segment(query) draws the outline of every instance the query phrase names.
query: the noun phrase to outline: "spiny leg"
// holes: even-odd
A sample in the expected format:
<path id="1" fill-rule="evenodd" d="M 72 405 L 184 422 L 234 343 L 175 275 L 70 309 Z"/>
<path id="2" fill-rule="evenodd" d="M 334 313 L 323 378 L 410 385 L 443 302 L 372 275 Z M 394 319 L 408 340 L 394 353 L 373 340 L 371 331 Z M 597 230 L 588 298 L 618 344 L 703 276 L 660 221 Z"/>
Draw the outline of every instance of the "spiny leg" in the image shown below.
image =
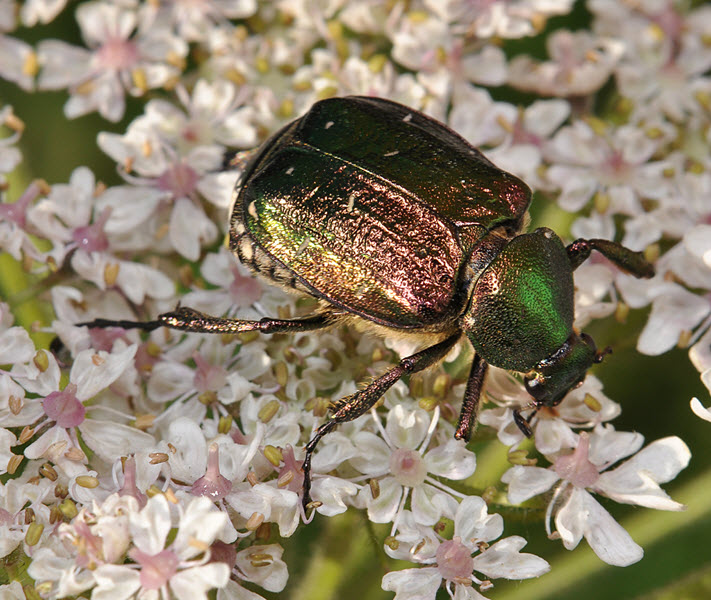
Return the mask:
<path id="1" fill-rule="evenodd" d="M 463 401 L 458 424 L 454 437 L 469 442 L 473 427 L 476 423 L 481 399 L 481 394 L 485 378 L 488 368 L 488 364 L 477 354 L 475 354 L 472 364 Z"/>
<path id="2" fill-rule="evenodd" d="M 368 411 L 389 388 L 393 385 L 404 375 L 421 371 L 442 359 L 458 341 L 461 334 L 457 333 L 444 340 L 417 353 L 403 359 L 393 368 L 375 380 L 362 390 L 340 399 L 333 404 L 333 412 L 328 421 L 319 427 L 312 438 L 305 447 L 305 456 L 302 468 L 304 475 L 302 504 L 306 512 L 310 501 L 311 478 L 310 476 L 312 455 L 318 443 L 323 437 L 334 429 L 337 424 L 354 420 Z"/>
<path id="3" fill-rule="evenodd" d="M 565 248 L 567 252 L 573 270 L 577 269 L 591 254 L 592 250 L 596 250 L 602 254 L 620 268 L 638 278 L 650 278 L 654 276 L 655 272 L 654 266 L 645 259 L 643 253 L 630 250 L 618 243 L 602 239 L 577 239 Z"/>
<path id="4" fill-rule="evenodd" d="M 78 326 L 85 326 L 96 328 L 119 327 L 126 329 L 140 329 L 146 331 L 151 331 L 161 326 L 184 331 L 227 334 L 249 331 L 259 331 L 263 333 L 293 332 L 313 330 L 329 326 L 335 316 L 335 313 L 325 312 L 301 319 L 280 319 L 264 318 L 258 321 L 241 320 L 210 316 L 187 307 L 178 307 L 176 310 L 159 315 L 157 319 L 152 321 L 138 322 L 123 320 L 98 319 L 88 322 L 79 323 Z"/>

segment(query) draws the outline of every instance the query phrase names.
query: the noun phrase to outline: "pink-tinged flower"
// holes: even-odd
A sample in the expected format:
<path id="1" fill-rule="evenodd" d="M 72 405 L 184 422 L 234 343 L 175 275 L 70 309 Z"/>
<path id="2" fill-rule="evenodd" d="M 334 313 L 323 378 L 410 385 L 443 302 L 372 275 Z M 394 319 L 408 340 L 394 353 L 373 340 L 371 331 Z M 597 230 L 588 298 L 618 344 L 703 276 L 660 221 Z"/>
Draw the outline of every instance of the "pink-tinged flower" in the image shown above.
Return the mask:
<path id="1" fill-rule="evenodd" d="M 571 454 L 559 454 L 551 458 L 552 465 L 549 469 L 533 466 L 515 466 L 502 475 L 502 481 L 509 484 L 508 501 L 518 504 L 536 495 L 544 493 L 559 481 L 548 508 L 546 528 L 550 537 L 559 537 L 567 549 L 573 550 L 584 536 L 597 556 L 609 564 L 625 567 L 642 559 L 643 550 L 598 502 L 591 493 L 600 494 L 618 502 L 671 511 L 683 510 L 684 506 L 672 500 L 658 485 L 670 481 L 689 463 L 690 451 L 679 437 L 668 437 L 655 441 L 640 451 L 644 437 L 637 433 L 617 432 L 610 426 L 597 425 L 592 434 L 581 433 L 576 447 Z M 555 513 L 556 532 L 552 534 L 550 520 Z M 620 460 L 629 456 L 629 460 L 614 468 L 609 468 Z"/>
<path id="2" fill-rule="evenodd" d="M 128 425 L 112 420 L 101 420 L 101 406 L 96 406 L 91 419 L 87 414 L 87 401 L 102 393 L 110 386 L 131 366 L 137 345 L 121 345 L 112 352 L 85 350 L 77 355 L 69 375 L 69 381 L 63 389 L 59 390 L 60 372 L 54 357 L 47 353 L 48 366 L 42 370 L 34 363 L 12 371 L 13 379 L 27 391 L 41 396 L 45 427 L 37 430 L 42 433 L 24 450 L 25 457 L 32 459 L 43 458 L 51 461 L 71 477 L 85 473 L 87 459 L 80 444 L 78 435 L 80 431 L 82 440 L 97 456 L 112 463 L 117 456 L 124 456 L 154 443 L 153 436 Z"/>
<path id="3" fill-rule="evenodd" d="M 616 128 L 601 124 L 589 123 L 581 120 L 559 130 L 545 148 L 545 157 L 551 164 L 546 173 L 547 181 L 561 190 L 558 202 L 563 209 L 572 212 L 578 212 L 597 194 L 605 197 L 606 201 L 599 210 L 607 213 L 635 216 L 644 212 L 640 202 L 641 198 L 660 198 L 669 188 L 669 183 L 658 166 L 650 161 L 661 145 L 662 140 L 649 135 L 645 130 L 634 125 L 626 125 Z"/>
<path id="4" fill-rule="evenodd" d="M 141 7 L 141 16 L 153 25 L 170 30 L 176 30 L 181 38 L 190 41 L 205 41 L 219 24 L 228 24 L 230 19 L 245 19 L 253 15 L 257 9 L 257 0 L 202 0 L 198 2 L 191 0 L 179 0 L 167 2 L 152 2 Z"/>
<path id="5" fill-rule="evenodd" d="M 711 28 L 711 11 L 708 6 L 700 6 L 690 11 L 686 5 L 672 2 L 627 3 L 605 0 L 594 0 L 589 7 L 596 16 L 596 30 L 603 35 L 610 35 L 624 41 L 624 56 L 615 70 L 619 92 L 633 102 L 635 111 L 644 114 L 662 114 L 675 122 L 682 122 L 690 116 L 704 114 L 707 110 L 704 96 L 708 97 L 709 85 L 707 74 L 711 64 L 711 50 L 707 42 L 708 33 Z"/>
<path id="6" fill-rule="evenodd" d="M 265 287 L 249 273 L 248 269 L 238 261 L 234 254 L 223 246 L 215 253 L 208 253 L 201 262 L 201 273 L 204 279 L 213 286 L 218 286 L 213 289 L 201 289 L 196 287 L 185 295 L 181 301 L 185 305 L 208 314 L 224 315 L 234 318 L 253 318 L 258 316 L 256 311 L 245 311 L 261 298 Z"/>
<path id="7" fill-rule="evenodd" d="M 91 2 L 79 5 L 75 15 L 88 49 L 71 45 L 59 40 L 45 40 L 38 45 L 38 54 L 42 69 L 39 78 L 39 88 L 44 89 L 69 89 L 71 96 L 65 106 L 65 113 L 68 118 L 74 118 L 96 110 L 109 121 L 119 121 L 124 113 L 126 91 L 134 96 L 141 96 L 148 90 L 167 85 L 180 74 L 183 61 L 187 53 L 187 43 L 169 31 L 139 20 L 136 11 L 104 2 Z"/>
<path id="8" fill-rule="evenodd" d="M 218 228 L 202 207 L 205 199 L 220 211 L 215 220 L 226 227 L 231 196 L 238 174 L 236 170 L 222 170 L 225 146 L 250 146 L 256 143 L 253 109 L 241 105 L 246 97 L 237 94 L 236 87 L 225 81 L 210 84 L 201 80 L 196 84 L 191 97 L 181 87 L 178 93 L 184 110 L 164 100 L 152 100 L 146 106 L 145 113 L 133 121 L 124 135 L 103 132 L 98 135 L 99 147 L 117 161 L 124 178 L 136 189 L 145 190 L 155 200 L 148 204 L 138 195 L 128 199 L 116 198 L 107 199 L 103 205 L 121 213 L 116 226 L 127 233 L 135 230 L 129 240 L 140 234 L 147 243 L 165 251 L 171 248 L 190 260 L 198 260 L 203 245 L 212 243 L 218 235 Z"/>
<path id="9" fill-rule="evenodd" d="M 564 30 L 558 30 L 551 33 L 546 42 L 551 61 L 541 62 L 525 54 L 516 57 L 510 62 L 508 83 L 517 88 L 547 96 L 569 97 L 589 95 L 601 88 L 609 78 L 624 52 L 624 45 L 620 40 L 598 36 L 586 31 L 572 32 Z"/>
<path id="10" fill-rule="evenodd" d="M 100 198 L 96 199 L 97 187 L 93 173 L 88 168 L 79 167 L 72 173 L 69 184 L 56 184 L 47 197 L 29 209 L 28 220 L 32 227 L 32 232 L 50 240 L 55 247 L 48 254 L 60 268 L 69 256 L 72 268 L 81 276 L 103 290 L 116 286 L 134 303 L 139 304 L 147 297 L 166 299 L 173 295 L 175 287 L 173 281 L 159 270 L 148 265 L 118 257 L 117 252 L 127 249 L 120 239 L 122 232 L 120 222 L 124 214 L 125 206 L 115 214 L 111 201 L 125 204 L 133 198 L 130 190 L 120 187 L 104 191 Z M 159 201 L 156 195 L 149 190 L 140 198 L 144 204 L 149 206 Z M 136 250 L 143 246 L 134 242 L 132 250 Z M 137 213 L 145 216 L 145 207 Z"/>
<path id="11" fill-rule="evenodd" d="M 385 591 L 394 591 L 396 600 L 433 600 L 443 582 L 451 597 L 457 599 L 461 598 L 482 599 L 476 587 L 483 591 L 494 586 L 489 579 L 500 578 L 520 580 L 539 576 L 549 571 L 550 567 L 544 559 L 530 553 L 520 553 L 526 542 L 521 536 L 511 536 L 489 545 L 494 540 L 500 537 L 503 531 L 503 520 L 499 514 L 488 515 L 486 503 L 480 497 L 472 496 L 464 499 L 458 507 L 454 516 L 454 531 L 451 539 L 443 539 L 430 528 L 417 523 L 409 511 L 405 512 L 395 539 L 398 543 L 395 549 L 386 545 L 386 550 L 391 557 L 427 565 L 423 567 L 390 572 L 383 577 L 382 586 Z M 481 579 L 476 573 L 484 575 L 487 579 Z"/>
<path id="12" fill-rule="evenodd" d="M 425 0 L 424 5 L 445 22 L 455 31 L 466 32 L 479 38 L 499 37 L 504 38 L 518 38 L 533 35 L 542 27 L 547 17 L 566 14 L 571 10 L 573 4 L 572 0 L 549 0 L 545 1 L 535 0 L 473 0 Z"/>
<path id="13" fill-rule="evenodd" d="M 394 522 L 393 528 L 397 527 L 397 520 L 409 498 L 414 520 L 431 526 L 443 516 L 452 518 L 456 509 L 459 494 L 442 483 L 436 477 L 457 480 L 465 479 L 473 473 L 476 467 L 475 455 L 466 449 L 464 442 L 449 439 L 432 448 L 428 448 L 439 417 L 437 408 L 431 420 L 423 409 L 408 410 L 401 404 L 397 404 L 388 414 L 386 427 L 380 430 L 380 436 L 364 431 L 353 434 L 352 440 L 359 453 L 348 461 L 367 478 L 378 480 L 378 491 L 375 495 L 371 486 L 364 486 L 359 495 L 367 507 L 369 519 L 381 523 Z"/>

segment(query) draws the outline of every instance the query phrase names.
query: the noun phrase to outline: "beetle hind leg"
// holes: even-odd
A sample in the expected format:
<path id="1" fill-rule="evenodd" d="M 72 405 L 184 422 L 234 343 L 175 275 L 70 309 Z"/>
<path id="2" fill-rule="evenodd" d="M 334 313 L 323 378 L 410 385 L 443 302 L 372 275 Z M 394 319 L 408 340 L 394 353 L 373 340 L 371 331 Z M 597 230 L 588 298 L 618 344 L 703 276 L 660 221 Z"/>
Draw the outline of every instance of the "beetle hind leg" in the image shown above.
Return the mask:
<path id="1" fill-rule="evenodd" d="M 421 371 L 439 361 L 449 352 L 459 339 L 459 332 L 442 341 L 417 353 L 402 359 L 395 367 L 376 379 L 363 389 L 349 396 L 343 398 L 333 403 L 333 412 L 328 421 L 319 427 L 305 448 L 305 455 L 302 467 L 304 477 L 302 502 L 305 512 L 311 502 L 310 494 L 311 484 L 311 465 L 312 455 L 318 443 L 323 437 L 334 429 L 337 424 L 352 421 L 364 414 L 378 401 L 389 388 L 405 375 Z"/>
<path id="2" fill-rule="evenodd" d="M 574 271 L 591 255 L 592 250 L 596 250 L 602 254 L 620 268 L 638 278 L 650 278 L 654 276 L 655 272 L 654 266 L 645 259 L 643 253 L 630 250 L 618 243 L 602 239 L 577 239 L 565 248 Z"/>

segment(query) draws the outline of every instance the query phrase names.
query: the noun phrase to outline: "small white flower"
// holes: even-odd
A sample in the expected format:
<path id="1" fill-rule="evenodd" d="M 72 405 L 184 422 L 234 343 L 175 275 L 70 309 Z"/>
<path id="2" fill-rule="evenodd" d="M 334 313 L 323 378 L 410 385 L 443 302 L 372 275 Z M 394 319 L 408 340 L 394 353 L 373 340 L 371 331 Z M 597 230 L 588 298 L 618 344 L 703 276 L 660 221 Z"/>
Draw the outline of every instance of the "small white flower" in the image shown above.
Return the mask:
<path id="1" fill-rule="evenodd" d="M 550 518 L 554 512 L 557 533 L 567 549 L 574 549 L 584 536 L 593 550 L 604 561 L 615 566 L 626 566 L 641 560 L 643 552 L 630 536 L 594 498 L 590 492 L 598 493 L 619 502 L 644 506 L 661 510 L 683 510 L 683 505 L 673 501 L 658 485 L 672 480 L 688 463 L 691 454 L 683 441 L 676 437 L 661 438 L 640 451 L 644 438 L 636 433 L 617 432 L 610 426 L 598 425 L 590 436 L 586 431 L 580 434 L 577 445 L 572 454 L 558 454 L 549 470 L 540 467 L 514 466 L 502 476 L 502 481 L 509 484 L 509 501 L 516 504 L 549 490 L 556 482 L 561 481 L 548 507 L 547 531 L 551 537 Z M 630 455 L 634 455 L 615 469 L 610 469 L 611 465 Z"/>
<path id="2" fill-rule="evenodd" d="M 44 40 L 38 46 L 39 59 L 42 66 L 38 85 L 43 89 L 56 89 L 69 88 L 71 96 L 64 108 L 67 118 L 74 118 L 96 110 L 109 121 L 118 121 L 123 115 L 125 107 L 125 90 L 135 96 L 142 95 L 148 90 L 165 85 L 181 71 L 176 65 L 187 55 L 187 43 L 168 31 L 139 22 L 135 11 L 104 2 L 92 2 L 79 5 L 76 15 L 83 37 L 89 49 L 73 46 L 59 40 Z"/>
<path id="3" fill-rule="evenodd" d="M 464 442 L 450 439 L 433 448 L 427 448 L 439 416 L 437 408 L 430 422 L 427 413 L 423 409 L 407 410 L 402 404 L 398 404 L 388 412 L 386 428 L 380 431 L 382 438 L 364 430 L 351 436 L 359 454 L 349 459 L 352 465 L 370 479 L 378 479 L 379 494 L 374 498 L 372 486 L 364 486 L 361 492 L 362 499 L 367 506 L 369 518 L 375 522 L 384 523 L 394 521 L 396 528 L 398 516 L 410 495 L 411 510 L 414 517 L 420 523 L 431 525 L 437 522 L 443 515 L 451 518 L 456 507 L 455 492 L 436 480 L 432 475 L 454 480 L 465 479 L 473 473 L 476 467 L 475 454 L 465 449 Z"/>
<path id="4" fill-rule="evenodd" d="M 522 579 L 537 577 L 551 569 L 546 561 L 536 555 L 518 552 L 527 543 L 523 538 L 516 536 L 505 538 L 489 546 L 490 542 L 500 537 L 503 531 L 503 520 L 499 514 L 488 515 L 486 504 L 481 498 L 473 496 L 464 499 L 458 507 L 454 519 L 454 532 L 451 540 L 443 540 L 430 529 L 418 524 L 407 510 L 404 514 L 399 533 L 395 538 L 398 542 L 397 550 L 393 550 L 386 546 L 386 550 L 391 556 L 432 566 L 401 570 L 386 574 L 383 578 L 382 586 L 384 590 L 397 592 L 395 598 L 426 600 L 433 599 L 443 580 L 452 598 L 482 598 L 472 586 L 477 585 L 484 589 L 491 588 L 491 582 L 479 579 L 473 572 L 478 572 L 489 578 Z"/>
<path id="5" fill-rule="evenodd" d="M 558 30 L 551 33 L 546 42 L 551 61 L 540 62 L 525 54 L 516 57 L 510 62 L 508 83 L 517 88 L 528 91 L 534 91 L 542 95 L 566 97 L 573 96 L 583 96 L 593 93 L 605 84 L 624 53 L 624 44 L 618 39 L 601 37 L 586 31 L 572 32 L 564 30 Z"/>

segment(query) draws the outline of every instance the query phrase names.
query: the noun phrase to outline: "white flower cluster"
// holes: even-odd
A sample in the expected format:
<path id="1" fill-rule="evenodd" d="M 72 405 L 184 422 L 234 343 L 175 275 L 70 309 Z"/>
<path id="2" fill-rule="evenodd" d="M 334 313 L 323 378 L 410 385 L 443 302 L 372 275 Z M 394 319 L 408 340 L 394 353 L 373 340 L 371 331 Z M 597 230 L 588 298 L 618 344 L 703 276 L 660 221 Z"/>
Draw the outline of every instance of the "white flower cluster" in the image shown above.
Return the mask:
<path id="1" fill-rule="evenodd" d="M 87 166 L 77 165 L 68 182 L 49 185 L 39 178 L 17 191 L 10 175 L 21 161 L 21 107 L 1 107 L 0 184 L 16 201 L 0 203 L 0 247 L 40 283 L 0 306 L 0 557 L 30 558 L 24 581 L 0 586 L 1 597 L 23 598 L 22 585 L 31 585 L 45 599 L 79 595 L 101 600 L 205 597 L 215 587 L 218 599 L 259 599 L 255 587 L 278 593 L 288 584 L 280 543 L 309 520 L 301 507 L 303 446 L 327 416 L 328 405 L 396 362 L 398 346 L 342 327 L 316 333 L 223 336 L 76 326 L 97 318 L 148 320 L 180 303 L 211 314 L 244 319 L 304 316 L 317 305 L 256 281 L 220 243 L 227 229 L 230 197 L 240 170 L 222 168 L 227 149 L 249 149 L 324 97 L 362 93 L 394 99 L 445 121 L 498 164 L 578 216 L 571 229 L 575 236 L 614 239 L 656 258 L 656 277 L 636 280 L 603 260 L 593 260 L 576 270 L 576 326 L 629 307 L 652 306 L 637 349 L 655 355 L 682 344 L 711 392 L 711 77 L 711 10 L 658 0 L 589 0 L 590 30 L 548 32 L 546 62 L 509 50 L 506 41 L 546 32 L 547 18 L 570 12 L 573 0 L 419 0 L 387 3 L 379 0 L 237 0 L 169 1 L 109 0 L 70 3 L 84 45 L 48 38 L 33 46 L 20 39 L 19 26 L 46 25 L 65 9 L 66 0 L 0 1 L 0 77 L 27 90 L 67 90 L 66 118 L 95 112 L 113 123 L 124 118 L 126 94 L 146 102 L 122 134 L 102 132 L 95 143 L 116 162 L 124 184 L 105 187 Z M 372 523 L 391 524 L 384 551 L 417 567 L 385 574 L 381 586 L 400 600 L 433 600 L 442 584 L 455 600 L 480 599 L 495 579 L 537 578 L 550 569 L 544 559 L 521 551 L 527 541 L 519 536 L 503 537 L 503 516 L 487 512 L 487 494 L 470 486 L 476 455 L 452 435 L 464 387 L 453 354 L 445 370 L 432 370 L 391 387 L 382 406 L 324 438 L 314 456 L 312 493 L 317 512 L 326 517 L 360 508 Z M 592 375 L 553 411 L 542 410 L 532 424 L 540 465 L 526 458 L 512 412 L 531 403 L 519 379 L 492 367 L 481 422 L 513 449 L 497 484 L 513 506 L 547 493 L 546 532 L 572 550 L 584 536 L 601 560 L 620 567 L 640 560 L 643 551 L 593 496 L 672 512 L 683 508 L 662 490 L 689 462 L 689 449 L 675 436 L 644 445 L 641 434 L 615 430 L 609 422 L 621 412 Z M 21 301 L 43 302 L 55 315 L 45 329 L 62 342 L 56 354 L 32 341 L 37 328 L 18 317 Z M 496 99 L 509 89 L 545 97 L 522 107 Z M 696 414 L 709 417 L 697 400 Z"/>

